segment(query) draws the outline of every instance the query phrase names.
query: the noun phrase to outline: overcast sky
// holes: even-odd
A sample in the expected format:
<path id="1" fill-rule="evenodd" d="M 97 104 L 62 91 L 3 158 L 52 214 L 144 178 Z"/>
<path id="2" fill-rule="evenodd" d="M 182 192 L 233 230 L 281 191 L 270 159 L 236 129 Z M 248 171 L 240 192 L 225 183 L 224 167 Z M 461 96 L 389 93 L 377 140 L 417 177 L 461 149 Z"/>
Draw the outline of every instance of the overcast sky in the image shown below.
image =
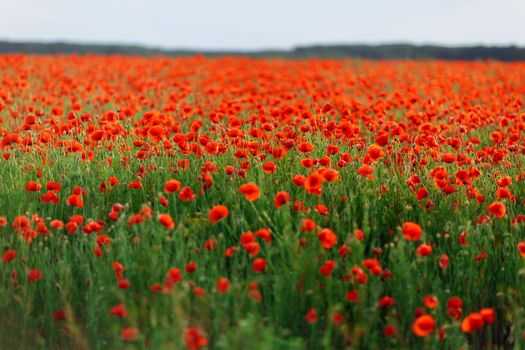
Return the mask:
<path id="1" fill-rule="evenodd" d="M 452 45 L 469 44 L 514 44 L 525 46 L 525 0 L 279 0 L 39 0 L 0 0 L 0 39 L 23 40 L 67 41 L 97 43 L 132 43 L 169 48 L 228 49 L 288 48 L 298 45 L 318 43 L 374 43 L 393 42 L 436 43 Z"/>

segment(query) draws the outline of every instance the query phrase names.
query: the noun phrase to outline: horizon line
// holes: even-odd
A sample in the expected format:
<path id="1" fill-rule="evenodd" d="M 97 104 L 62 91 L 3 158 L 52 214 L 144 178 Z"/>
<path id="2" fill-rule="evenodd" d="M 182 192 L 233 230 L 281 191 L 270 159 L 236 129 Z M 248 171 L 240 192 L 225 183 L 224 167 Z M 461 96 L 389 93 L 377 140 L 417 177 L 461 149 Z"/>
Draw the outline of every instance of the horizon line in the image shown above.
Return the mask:
<path id="1" fill-rule="evenodd" d="M 268 51 L 289 52 L 302 48 L 321 47 L 360 46 L 376 47 L 387 46 L 400 46 L 404 45 L 417 47 L 421 47 L 460 48 L 477 48 L 481 47 L 488 48 L 514 48 L 525 49 L 525 44 L 507 43 L 489 43 L 475 42 L 456 44 L 429 41 L 427 42 L 418 42 L 406 40 L 378 41 L 360 41 L 338 42 L 316 42 L 297 44 L 291 46 L 283 47 L 276 46 L 270 47 L 248 48 L 210 48 L 183 46 L 166 46 L 123 41 L 91 41 L 60 39 L 13 39 L 0 37 L 0 42 L 12 44 L 27 44 L 48 45 L 57 44 L 87 46 L 110 46 L 133 47 L 163 51 L 215 52 L 239 52 L 252 53 Z"/>

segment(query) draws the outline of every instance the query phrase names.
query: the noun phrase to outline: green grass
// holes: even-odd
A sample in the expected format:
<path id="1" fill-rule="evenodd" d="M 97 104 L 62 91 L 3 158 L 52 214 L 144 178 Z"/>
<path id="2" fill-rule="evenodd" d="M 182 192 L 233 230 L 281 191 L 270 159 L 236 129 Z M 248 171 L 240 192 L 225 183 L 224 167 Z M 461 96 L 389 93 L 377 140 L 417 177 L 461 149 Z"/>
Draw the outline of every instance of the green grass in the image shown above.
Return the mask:
<path id="1" fill-rule="evenodd" d="M 2 248 L 16 250 L 19 257 L 1 267 L 0 306 L 0 340 L 9 349 L 50 348 L 106 349 L 111 348 L 171 349 L 184 347 L 183 329 L 195 325 L 205 331 L 211 348 L 234 349 L 446 348 L 477 347 L 521 347 L 521 320 L 523 316 L 523 263 L 515 245 L 524 238 L 523 226 L 512 227 L 509 220 L 493 219 L 490 224 L 477 225 L 476 221 L 493 198 L 495 186 L 485 175 L 475 182 L 476 186 L 488 199 L 482 206 L 465 196 L 463 188 L 447 197 L 434 188 L 428 177 L 420 174 L 436 207 L 426 212 L 405 183 L 410 170 L 408 155 L 402 167 L 377 163 L 374 182 L 357 175 L 358 161 L 339 169 L 342 181 L 324 184 L 322 197 L 313 196 L 292 184 L 291 177 L 297 174 L 308 175 L 309 171 L 300 167 L 301 154 L 293 149 L 277 165 L 276 174 L 264 174 L 261 162 L 251 158 L 247 179 L 226 175 L 222 169 L 227 165 L 239 166 L 231 151 L 210 157 L 179 156 L 192 161 L 189 170 L 173 173 L 169 166 L 179 159 L 161 156 L 140 161 L 132 158 L 129 168 L 121 166 L 118 160 L 124 155 L 117 152 L 97 152 L 94 161 L 85 164 L 77 155 L 67 155 L 52 149 L 46 156 L 52 163 L 41 166 L 40 155 L 19 153 L 0 167 L 0 191 L 3 197 L 2 215 L 12 220 L 13 216 L 38 214 L 46 220 L 60 219 L 66 222 L 71 215 L 82 214 L 85 219 L 105 219 L 114 202 L 126 206 L 116 223 L 109 222 L 103 232 L 111 237 L 112 243 L 100 258 L 92 253 L 97 235 L 51 229 L 50 236 L 40 235 L 30 244 L 23 243 L 9 225 L 1 230 Z M 495 307 L 497 322 L 482 332 L 465 335 L 457 322 L 445 316 L 447 298 L 453 296 L 462 297 L 464 316 L 483 307 Z M 158 200 L 167 179 L 175 178 L 198 193 L 200 169 L 204 161 L 213 161 L 218 169 L 211 189 L 191 202 L 180 201 L 175 194 L 165 196 L 171 201 L 168 208 L 161 207 Z M 260 255 L 268 261 L 267 271 L 257 274 L 251 270 L 251 259 L 241 247 L 233 257 L 225 257 L 224 250 L 238 244 L 242 231 L 255 231 L 264 227 L 272 231 L 273 241 L 268 244 L 262 242 Z M 411 330 L 415 309 L 423 307 L 422 297 L 428 294 L 436 295 L 440 305 L 433 311 L 438 327 L 446 329 L 446 337 L 441 343 L 435 334 L 426 338 L 415 337 Z M 386 280 L 368 273 L 368 283 L 364 285 L 344 281 L 343 276 L 365 259 L 374 257 L 393 273 L 394 278 Z M 163 283 L 169 267 L 183 268 L 190 261 L 198 262 L 198 271 L 188 276 L 168 294 L 154 294 L 149 290 L 153 283 Z M 59 205 L 40 203 L 37 194 L 23 191 L 28 180 L 62 182 Z M 420 244 L 404 240 L 400 227 L 406 221 L 418 222 L 424 230 L 422 241 L 435 246 L 429 257 L 418 257 L 414 249 Z M 272 197 L 280 190 L 288 190 L 294 200 L 304 200 L 308 213 L 294 212 L 290 203 L 276 210 Z M 317 232 L 324 227 L 331 228 L 338 236 L 338 246 L 326 252 L 317 241 Z M 84 208 L 72 208 L 66 204 L 66 199 L 74 185 L 87 188 Z M 263 195 L 251 204 L 238 193 L 239 186 L 247 182 L 257 182 Z M 155 214 L 152 220 L 130 227 L 126 223 L 130 215 L 139 211 L 143 205 L 151 206 Z M 207 220 L 207 213 L 214 204 L 225 204 L 231 212 L 227 218 L 214 225 Z M 119 290 L 112 266 L 113 260 L 124 264 L 124 276 L 132 283 L 128 290 Z M 142 190 L 130 190 L 125 186 L 135 178 L 139 166 L 156 165 L 157 169 L 145 171 Z M 141 333 L 140 341 L 127 343 L 120 339 L 120 330 L 127 326 L 137 327 Z M 112 175 L 121 182 L 107 194 L 97 192 L 100 182 Z M 157 222 L 156 214 L 170 212 L 177 227 L 169 231 Z M 329 279 L 318 272 L 325 259 L 334 259 L 338 265 Z M 109 314 L 110 308 L 119 303 L 126 304 L 130 316 L 121 320 Z M 215 281 L 221 276 L 228 277 L 232 285 L 228 293 L 215 293 Z M 248 297 L 248 281 L 257 281 L 263 299 L 260 303 Z M 300 232 L 302 218 L 313 218 L 320 228 L 310 233 Z M 24 277 L 31 267 L 43 271 L 43 280 L 29 284 Z M 323 155 L 328 142 L 318 137 L 311 137 L 316 149 L 312 157 Z M 379 297 L 386 295 L 395 298 L 395 305 L 386 309 L 378 308 Z M 303 317 L 310 308 L 317 308 L 319 322 L 309 325 Z M 508 218 L 521 211 L 522 203 L 506 202 Z M 204 296 L 195 297 L 187 283 L 190 279 L 205 290 Z M 66 309 L 67 321 L 55 322 L 51 317 L 56 309 Z M 337 310 L 346 317 L 343 325 L 331 324 L 331 314 Z M 441 253 L 450 256 L 450 268 L 441 271 L 438 262 Z M 330 216 L 321 216 L 312 207 L 320 202 L 330 208 Z M 516 181 L 509 187 L 519 199 L 525 195 L 522 184 Z M 345 301 L 345 292 L 359 290 L 359 303 Z M 344 242 L 353 251 L 344 259 L 337 254 L 337 249 Z M 517 176 L 518 169 L 501 167 L 487 170 Z M 391 338 L 383 335 L 382 330 L 389 323 L 398 331 Z M 460 246 L 456 240 L 462 231 L 468 231 L 468 245 Z M 208 252 L 203 247 L 207 239 L 217 240 L 217 249 Z M 16 270 L 20 284 L 16 289 L 11 287 L 11 270 Z M 340 151 L 362 156 L 365 152 L 342 145 Z M 361 243 L 351 233 L 360 227 L 367 237 Z M 477 264 L 474 259 L 482 250 L 489 256 Z M 445 165 L 452 175 L 459 168 L 455 165 Z M 35 173 L 39 165 L 44 175 L 38 180 Z M 113 156 L 114 166 L 109 166 L 103 160 Z M 383 184 L 389 188 L 384 194 L 377 194 Z M 515 156 L 513 162 L 523 162 L 523 156 Z M 308 240 L 305 246 L 298 245 L 301 238 Z M 381 254 L 375 256 L 373 248 L 381 248 Z M 438 165 L 431 162 L 427 169 Z"/>

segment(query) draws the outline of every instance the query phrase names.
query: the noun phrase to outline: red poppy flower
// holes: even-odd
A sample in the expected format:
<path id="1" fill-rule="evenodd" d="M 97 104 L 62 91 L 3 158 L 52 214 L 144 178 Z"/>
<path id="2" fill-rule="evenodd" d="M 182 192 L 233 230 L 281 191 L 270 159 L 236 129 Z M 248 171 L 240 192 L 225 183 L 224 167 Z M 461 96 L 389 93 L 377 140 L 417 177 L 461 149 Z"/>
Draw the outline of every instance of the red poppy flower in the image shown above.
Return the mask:
<path id="1" fill-rule="evenodd" d="M 224 277 L 219 277 L 216 283 L 216 288 L 217 292 L 221 293 L 225 293 L 229 291 L 230 287 L 230 283 L 228 279 Z"/>
<path id="2" fill-rule="evenodd" d="M 2 260 L 4 264 L 9 262 L 15 259 L 17 255 L 16 251 L 12 250 L 9 250 L 5 252 L 2 258 Z"/>
<path id="3" fill-rule="evenodd" d="M 223 205 L 216 205 L 209 211 L 208 216 L 209 220 L 211 223 L 215 223 L 228 216 L 229 212 L 227 207 Z"/>
<path id="4" fill-rule="evenodd" d="M 191 201 L 195 199 L 196 197 L 196 196 L 191 188 L 186 186 L 179 191 L 178 196 L 179 199 L 185 201 Z"/>
<path id="5" fill-rule="evenodd" d="M 463 332 L 468 333 L 481 330 L 483 327 L 484 322 L 483 321 L 483 317 L 478 313 L 471 313 L 463 320 L 461 324 L 461 328 Z"/>
<path id="6" fill-rule="evenodd" d="M 267 265 L 266 260 L 262 258 L 258 258 L 253 261 L 253 268 L 254 272 L 261 272 L 265 270 Z"/>
<path id="7" fill-rule="evenodd" d="M 337 237 L 332 230 L 328 228 L 323 228 L 318 234 L 318 238 L 323 248 L 328 249 L 332 248 L 336 243 L 337 245 Z"/>
<path id="8" fill-rule="evenodd" d="M 287 192 L 283 191 L 281 191 L 276 194 L 274 198 L 274 204 L 276 208 L 279 208 L 286 204 L 291 198 L 291 197 Z"/>
<path id="9" fill-rule="evenodd" d="M 487 209 L 491 214 L 498 218 L 502 218 L 504 217 L 506 213 L 506 209 L 504 204 L 501 202 L 495 201 L 488 206 Z"/>
<path id="10" fill-rule="evenodd" d="M 164 226 L 169 229 L 173 229 L 175 227 L 175 223 L 172 218 L 171 215 L 167 214 L 160 214 L 158 218 L 159 218 L 159 222 Z"/>
<path id="11" fill-rule="evenodd" d="M 248 183 L 240 186 L 239 191 L 244 195 L 246 199 L 250 201 L 254 201 L 258 199 L 260 196 L 260 191 L 257 185 L 253 183 Z"/>
<path id="12" fill-rule="evenodd" d="M 198 350 L 208 345 L 208 341 L 201 329 L 195 327 L 185 328 L 184 335 L 185 343 L 188 350 Z"/>
<path id="13" fill-rule="evenodd" d="M 41 271 L 37 269 L 32 269 L 29 273 L 27 277 L 29 282 L 35 282 L 41 279 L 43 275 Z"/>
<path id="14" fill-rule="evenodd" d="M 128 312 L 123 304 L 118 304 L 111 308 L 110 313 L 113 316 L 117 316 L 121 318 L 124 318 L 128 316 Z"/>
<path id="15" fill-rule="evenodd" d="M 422 315 L 417 318 L 414 322 L 412 328 L 414 334 L 420 337 L 423 337 L 433 333 L 435 331 L 435 327 L 436 325 L 433 316 L 429 315 Z"/>
<path id="16" fill-rule="evenodd" d="M 180 189 L 181 185 L 181 184 L 178 180 L 172 179 L 169 180 L 165 182 L 164 191 L 169 194 L 170 193 L 176 192 Z"/>
<path id="17" fill-rule="evenodd" d="M 317 310 L 313 308 L 309 310 L 304 317 L 305 317 L 306 321 L 311 324 L 316 323 L 318 320 Z"/>
<path id="18" fill-rule="evenodd" d="M 130 342 L 138 340 L 140 337 L 140 333 L 138 329 L 132 327 L 128 327 L 121 330 L 121 338 L 125 341 L 130 341 Z"/>
<path id="19" fill-rule="evenodd" d="M 423 232 L 421 228 L 417 223 L 411 222 L 407 222 L 403 224 L 402 230 L 404 235 L 407 240 L 412 240 L 416 241 L 420 240 L 421 237 Z"/>

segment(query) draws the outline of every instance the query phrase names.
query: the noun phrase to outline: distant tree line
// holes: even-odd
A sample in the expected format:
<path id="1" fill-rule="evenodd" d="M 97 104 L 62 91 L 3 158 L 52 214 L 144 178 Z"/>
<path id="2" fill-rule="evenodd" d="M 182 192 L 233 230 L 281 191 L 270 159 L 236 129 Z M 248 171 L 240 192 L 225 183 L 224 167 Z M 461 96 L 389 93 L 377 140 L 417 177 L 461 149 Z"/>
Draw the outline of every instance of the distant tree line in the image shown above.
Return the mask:
<path id="1" fill-rule="evenodd" d="M 373 59 L 433 59 L 456 60 L 488 60 L 511 61 L 525 61 L 525 48 L 514 46 L 473 46 L 451 47 L 432 45 L 393 44 L 371 45 L 317 45 L 297 47 L 291 50 L 232 51 L 167 50 L 136 45 L 94 44 L 80 44 L 61 42 L 49 43 L 0 41 L 0 54 L 13 53 L 38 54 L 96 54 L 109 55 L 174 56 L 188 56 L 200 53 L 206 56 L 215 56 L 238 55 L 257 57 L 323 58 L 340 58 L 349 57 Z"/>
<path id="2" fill-rule="evenodd" d="M 316 56 L 321 57 L 354 57 L 374 59 L 433 59 L 456 60 L 489 60 L 512 61 L 521 61 L 525 60 L 525 48 L 513 46 L 500 47 L 478 46 L 450 47 L 431 45 L 426 45 L 420 46 L 408 44 L 387 44 L 378 46 L 364 45 L 348 45 L 326 46 L 318 46 L 298 47 L 293 52 L 294 55 L 306 57 Z"/>

